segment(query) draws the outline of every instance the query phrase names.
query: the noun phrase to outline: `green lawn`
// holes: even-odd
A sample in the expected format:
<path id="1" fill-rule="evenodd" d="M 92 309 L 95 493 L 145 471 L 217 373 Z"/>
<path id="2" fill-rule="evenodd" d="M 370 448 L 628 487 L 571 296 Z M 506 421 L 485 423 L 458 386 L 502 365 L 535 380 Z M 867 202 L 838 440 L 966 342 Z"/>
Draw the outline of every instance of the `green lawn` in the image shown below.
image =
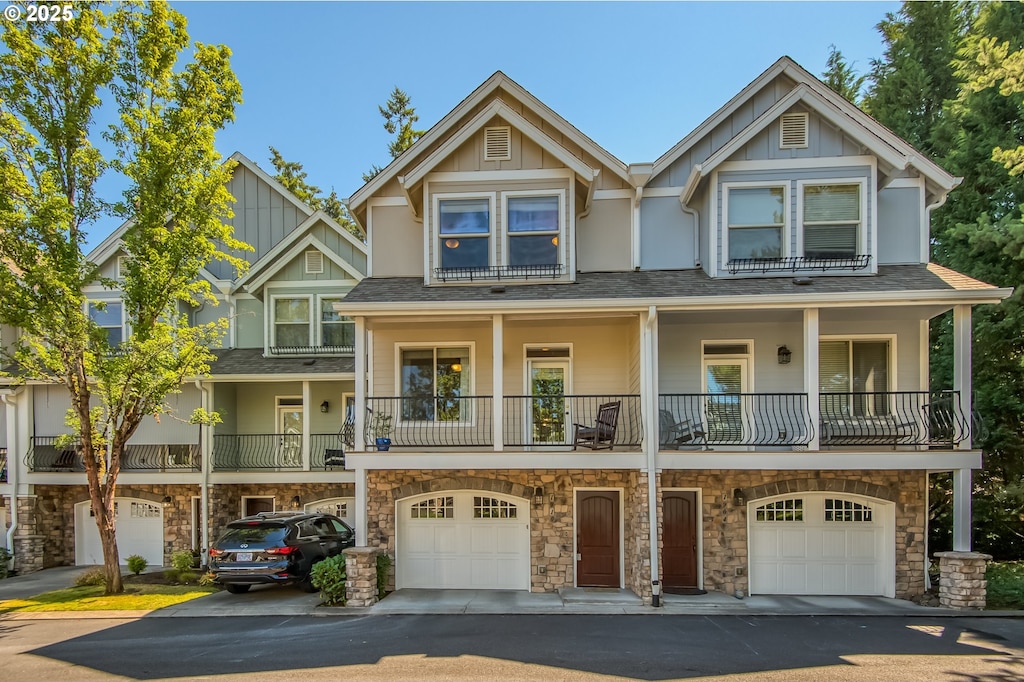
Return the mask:
<path id="1" fill-rule="evenodd" d="M 987 568 L 987 609 L 1024 609 L 1024 561 L 1012 561 L 1010 562 L 991 562 Z"/>
<path id="2" fill-rule="evenodd" d="M 0 613 L 59 611 L 136 610 L 152 610 L 174 605 L 218 591 L 218 587 L 210 587 L 179 585 L 152 585 L 141 584 L 128 586 L 123 594 L 105 596 L 103 586 L 74 587 L 43 593 L 29 598 L 0 601 Z"/>

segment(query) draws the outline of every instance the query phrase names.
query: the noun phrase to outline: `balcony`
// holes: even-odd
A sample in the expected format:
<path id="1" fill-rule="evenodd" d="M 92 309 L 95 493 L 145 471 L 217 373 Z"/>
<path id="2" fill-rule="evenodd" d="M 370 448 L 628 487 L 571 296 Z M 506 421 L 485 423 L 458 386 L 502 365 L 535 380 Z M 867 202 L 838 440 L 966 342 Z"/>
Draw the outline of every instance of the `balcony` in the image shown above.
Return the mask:
<path id="1" fill-rule="evenodd" d="M 5 447 L 0 448 L 0 483 L 8 483 L 7 462 L 7 448 Z"/>
<path id="2" fill-rule="evenodd" d="M 952 449 L 971 435 L 971 424 L 962 411 L 959 392 L 952 391 L 920 392 L 872 392 L 826 393 L 820 394 L 821 442 L 822 447 L 870 445 L 895 446 L 912 445 Z"/>
<path id="3" fill-rule="evenodd" d="M 214 434 L 212 468 L 216 472 L 233 471 L 305 471 L 303 460 L 303 436 L 299 434 Z M 325 434 L 310 434 L 310 469 L 344 468 L 344 452 L 338 433 Z"/>
<path id="4" fill-rule="evenodd" d="M 808 409 L 808 396 L 803 393 L 706 393 L 702 394 L 664 394 L 659 396 L 659 445 L 661 449 L 704 448 L 715 446 L 751 447 L 756 446 L 789 449 L 807 446 L 814 439 L 814 427 Z"/>
<path id="5" fill-rule="evenodd" d="M 201 467 L 201 452 L 198 444 L 133 444 L 129 443 L 121 460 L 121 470 L 135 472 L 180 472 L 199 471 Z M 77 441 L 65 442 L 66 437 L 56 436 L 32 437 L 30 447 L 26 460 L 29 472 L 84 472 L 85 468 Z"/>
<path id="6" fill-rule="evenodd" d="M 367 446 L 371 447 L 377 437 L 390 437 L 392 448 L 492 448 L 495 442 L 495 431 L 493 421 L 493 396 L 372 397 L 367 399 L 368 409 L 364 435 Z M 502 404 L 504 416 L 501 428 L 502 443 L 509 448 L 537 449 L 550 448 L 563 449 L 574 446 L 575 424 L 594 428 L 600 405 L 619 402 L 620 406 L 616 423 L 611 434 L 611 448 L 621 450 L 638 449 L 642 440 L 642 426 L 639 395 L 582 395 L 504 396 Z"/>

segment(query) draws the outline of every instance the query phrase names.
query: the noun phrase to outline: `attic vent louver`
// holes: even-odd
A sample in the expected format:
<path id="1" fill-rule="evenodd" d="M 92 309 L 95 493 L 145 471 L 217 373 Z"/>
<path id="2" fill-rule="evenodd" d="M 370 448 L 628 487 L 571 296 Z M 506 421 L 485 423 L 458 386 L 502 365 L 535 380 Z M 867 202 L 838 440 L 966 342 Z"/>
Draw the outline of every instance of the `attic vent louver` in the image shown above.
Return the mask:
<path id="1" fill-rule="evenodd" d="M 510 127 L 506 126 L 492 127 L 485 128 L 484 135 L 484 156 L 485 160 L 490 161 L 511 160 L 511 136 Z"/>
<path id="2" fill-rule="evenodd" d="M 318 250 L 309 250 L 305 252 L 305 270 L 306 274 L 322 274 L 324 270 L 323 254 Z"/>
<path id="3" fill-rule="evenodd" d="M 808 120 L 809 118 L 807 113 L 788 113 L 781 116 L 780 135 L 780 148 L 806 148 L 808 145 Z"/>

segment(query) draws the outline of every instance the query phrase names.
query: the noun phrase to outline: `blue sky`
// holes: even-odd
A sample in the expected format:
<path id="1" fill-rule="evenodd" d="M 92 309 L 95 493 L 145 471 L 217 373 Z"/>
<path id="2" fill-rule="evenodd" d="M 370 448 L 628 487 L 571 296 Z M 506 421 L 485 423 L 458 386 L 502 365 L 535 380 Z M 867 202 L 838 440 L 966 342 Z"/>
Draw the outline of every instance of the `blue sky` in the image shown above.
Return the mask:
<path id="1" fill-rule="evenodd" d="M 876 24 L 900 6 L 895 2 L 306 2 L 173 2 L 174 7 L 187 16 L 191 39 L 230 46 L 233 66 L 245 93 L 236 121 L 218 136 L 218 149 L 226 156 L 238 150 L 270 171 L 268 145 L 276 146 L 287 159 L 302 162 L 312 183 L 346 198 L 362 185 L 361 176 L 372 164 L 387 165 L 389 136 L 377 109 L 396 85 L 410 94 L 423 130 L 433 125 L 497 69 L 504 72 L 626 164 L 655 160 L 781 56 L 787 54 L 814 74 L 822 73 L 832 43 L 863 73 L 884 50 Z M 94 225 L 90 243 L 95 246 L 116 224 Z"/>

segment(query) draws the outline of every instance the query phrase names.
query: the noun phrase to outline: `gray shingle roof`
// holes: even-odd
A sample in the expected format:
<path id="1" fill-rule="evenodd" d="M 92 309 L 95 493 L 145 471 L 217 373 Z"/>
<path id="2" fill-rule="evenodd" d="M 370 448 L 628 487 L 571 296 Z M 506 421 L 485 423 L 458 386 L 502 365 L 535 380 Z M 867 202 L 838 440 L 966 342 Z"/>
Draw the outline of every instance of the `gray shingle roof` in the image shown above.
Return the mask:
<path id="1" fill-rule="evenodd" d="M 323 374 L 354 373 L 354 359 L 350 357 L 296 357 L 268 358 L 263 356 L 263 349 L 220 349 L 214 351 L 218 359 L 212 363 L 210 373 L 213 377 L 229 375 L 290 374 Z"/>
<path id="2" fill-rule="evenodd" d="M 477 302 L 513 301 L 662 298 L 673 297 L 758 296 L 762 295 L 895 292 L 904 291 L 955 291 L 993 287 L 961 275 L 957 278 L 941 276 L 927 265 L 880 265 L 876 276 L 829 276 L 811 275 L 811 284 L 794 284 L 794 277 L 711 278 L 702 270 L 578 273 L 576 283 L 508 285 L 496 282 L 479 285 L 444 286 L 424 286 L 419 277 L 365 278 L 346 297 L 346 303 L 443 303 L 456 301 Z M 492 287 L 499 284 L 505 291 L 492 293 Z"/>

